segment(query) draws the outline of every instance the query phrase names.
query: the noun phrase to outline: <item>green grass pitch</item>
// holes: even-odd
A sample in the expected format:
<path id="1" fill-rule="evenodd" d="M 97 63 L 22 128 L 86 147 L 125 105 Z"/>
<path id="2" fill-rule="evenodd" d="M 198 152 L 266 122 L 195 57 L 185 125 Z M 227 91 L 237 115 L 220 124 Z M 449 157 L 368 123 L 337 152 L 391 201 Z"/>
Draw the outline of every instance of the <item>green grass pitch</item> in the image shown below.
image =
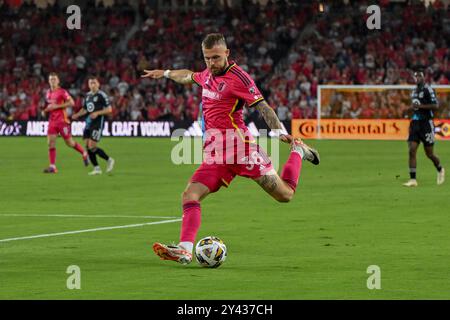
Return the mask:
<path id="1" fill-rule="evenodd" d="M 150 139 L 104 138 L 100 145 L 116 159 L 116 169 L 112 175 L 88 176 L 79 156 L 59 139 L 57 145 L 58 175 L 46 175 L 41 173 L 47 162 L 46 140 L 42 138 L 0 138 L 0 299 L 450 299 L 450 179 L 442 186 L 436 186 L 436 172 L 431 162 L 425 158 L 421 145 L 418 156 L 418 188 L 405 188 L 400 184 L 408 179 L 406 142 L 356 141 L 309 141 L 320 150 L 322 163 L 317 167 L 304 162 L 300 183 L 293 201 L 286 204 L 275 202 L 252 181 L 244 178 L 236 178 L 230 187 L 208 197 L 202 203 L 202 225 L 198 236 L 216 235 L 224 240 L 228 248 L 228 259 L 219 269 L 203 269 L 195 263 L 185 267 L 172 262 L 159 260 L 152 252 L 151 246 L 154 241 L 169 242 L 178 240 L 180 222 L 146 225 L 132 228 L 116 229 L 3 242 L 2 239 L 162 221 L 170 218 L 149 218 L 144 216 L 181 217 L 180 196 L 196 165 L 173 165 L 170 160 L 170 150 L 175 143 L 167 139 Z M 81 290 L 70 290 L 66 288 L 67 267 L 75 264 L 81 268 Z M 381 268 L 381 290 L 367 289 L 367 267 L 375 264 Z M 450 142 L 437 142 L 436 151 L 450 173 Z M 281 147 L 281 163 L 287 159 L 288 147 Z M 51 215 L 81 215 L 72 217 L 60 217 Z"/>

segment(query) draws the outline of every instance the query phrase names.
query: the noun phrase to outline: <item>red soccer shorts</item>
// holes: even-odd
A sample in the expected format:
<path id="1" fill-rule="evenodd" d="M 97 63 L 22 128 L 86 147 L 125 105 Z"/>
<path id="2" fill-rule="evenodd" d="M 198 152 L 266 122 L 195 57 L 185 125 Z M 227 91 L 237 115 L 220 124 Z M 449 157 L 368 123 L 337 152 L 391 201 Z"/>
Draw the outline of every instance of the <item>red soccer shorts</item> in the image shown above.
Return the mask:
<path id="1" fill-rule="evenodd" d="M 208 187 L 209 191 L 212 193 L 218 191 L 221 186 L 228 187 L 236 175 L 254 179 L 256 179 L 264 175 L 273 169 L 272 163 L 266 153 L 259 146 L 255 145 L 256 147 L 251 150 L 246 154 L 245 158 L 237 160 L 233 163 L 209 163 L 204 161 L 192 176 L 190 182 L 198 182 L 203 184 Z"/>
<path id="2" fill-rule="evenodd" d="M 61 122 L 49 122 L 47 135 L 56 135 L 60 134 L 63 139 L 66 140 L 70 138 L 71 136 L 71 126 L 65 122 L 59 121 Z"/>

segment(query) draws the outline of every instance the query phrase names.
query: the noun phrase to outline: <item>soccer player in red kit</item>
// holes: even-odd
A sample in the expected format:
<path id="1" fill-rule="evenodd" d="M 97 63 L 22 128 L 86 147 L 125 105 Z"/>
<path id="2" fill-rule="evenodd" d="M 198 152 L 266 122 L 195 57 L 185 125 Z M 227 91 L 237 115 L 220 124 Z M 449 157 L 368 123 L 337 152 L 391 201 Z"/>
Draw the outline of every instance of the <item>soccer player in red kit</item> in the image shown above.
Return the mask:
<path id="1" fill-rule="evenodd" d="M 145 70 L 143 77 L 158 79 L 165 77 L 182 84 L 194 83 L 202 87 L 202 100 L 204 120 L 206 126 L 204 150 L 212 150 L 191 178 L 182 196 L 183 214 L 180 241 L 177 245 L 153 244 L 153 250 L 162 259 L 187 264 L 191 262 L 194 243 L 200 226 L 201 214 L 200 202 L 209 194 L 218 191 L 221 186 L 228 186 L 236 175 L 251 178 L 276 200 L 280 202 L 287 202 L 291 200 L 297 187 L 303 159 L 307 160 L 316 165 L 320 162 L 318 152 L 297 139 L 293 139 L 289 134 L 279 134 L 280 140 L 291 144 L 291 153 L 279 177 L 269 158 L 255 142 L 243 120 L 242 112 L 245 105 L 249 108 L 256 108 L 264 118 L 270 129 L 281 132 L 282 126 L 273 109 L 268 105 L 250 76 L 233 61 L 228 61 L 229 53 L 223 34 L 208 34 L 202 42 L 202 50 L 207 69 L 201 72 L 193 72 L 189 70 Z M 230 130 L 235 133 L 236 139 L 228 139 Z M 236 152 L 235 145 L 244 145 L 243 150 Z M 227 152 L 230 148 L 230 140 L 233 152 L 231 158 Z M 225 150 L 219 150 L 223 145 Z M 241 144 L 235 142 L 240 139 Z"/>
<path id="2" fill-rule="evenodd" d="M 46 101 L 48 105 L 43 111 L 44 114 L 49 114 L 49 121 L 47 134 L 49 151 L 49 160 L 50 164 L 48 168 L 44 169 L 44 173 L 57 173 L 56 162 L 56 139 L 59 133 L 64 140 L 67 146 L 74 149 L 82 155 L 83 161 L 86 167 L 88 164 L 88 155 L 80 144 L 74 141 L 71 135 L 71 128 L 69 119 L 66 112 L 66 108 L 74 105 L 74 100 L 66 90 L 60 87 L 60 81 L 58 75 L 55 73 L 50 73 L 48 79 L 50 87 L 46 94 Z"/>

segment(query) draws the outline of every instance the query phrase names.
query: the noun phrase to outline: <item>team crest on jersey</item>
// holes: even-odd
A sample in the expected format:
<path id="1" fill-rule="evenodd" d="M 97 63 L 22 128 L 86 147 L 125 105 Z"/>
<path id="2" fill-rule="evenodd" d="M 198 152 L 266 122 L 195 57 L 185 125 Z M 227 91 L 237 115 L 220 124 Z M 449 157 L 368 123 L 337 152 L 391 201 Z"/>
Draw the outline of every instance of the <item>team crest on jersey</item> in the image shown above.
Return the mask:
<path id="1" fill-rule="evenodd" d="M 218 87 L 218 91 L 220 92 L 224 91 L 224 90 L 226 86 L 227 85 L 223 82 L 219 83 Z"/>

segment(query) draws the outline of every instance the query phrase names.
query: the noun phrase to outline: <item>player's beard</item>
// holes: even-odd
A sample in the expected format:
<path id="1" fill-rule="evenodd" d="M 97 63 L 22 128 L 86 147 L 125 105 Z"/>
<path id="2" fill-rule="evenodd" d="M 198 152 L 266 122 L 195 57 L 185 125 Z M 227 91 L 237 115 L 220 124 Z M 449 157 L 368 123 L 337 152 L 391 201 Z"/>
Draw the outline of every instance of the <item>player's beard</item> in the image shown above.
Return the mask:
<path id="1" fill-rule="evenodd" d="M 218 75 L 224 72 L 224 71 L 227 67 L 228 63 L 226 61 L 225 64 L 220 68 L 214 68 L 216 69 L 211 68 L 211 73 L 214 75 Z"/>

